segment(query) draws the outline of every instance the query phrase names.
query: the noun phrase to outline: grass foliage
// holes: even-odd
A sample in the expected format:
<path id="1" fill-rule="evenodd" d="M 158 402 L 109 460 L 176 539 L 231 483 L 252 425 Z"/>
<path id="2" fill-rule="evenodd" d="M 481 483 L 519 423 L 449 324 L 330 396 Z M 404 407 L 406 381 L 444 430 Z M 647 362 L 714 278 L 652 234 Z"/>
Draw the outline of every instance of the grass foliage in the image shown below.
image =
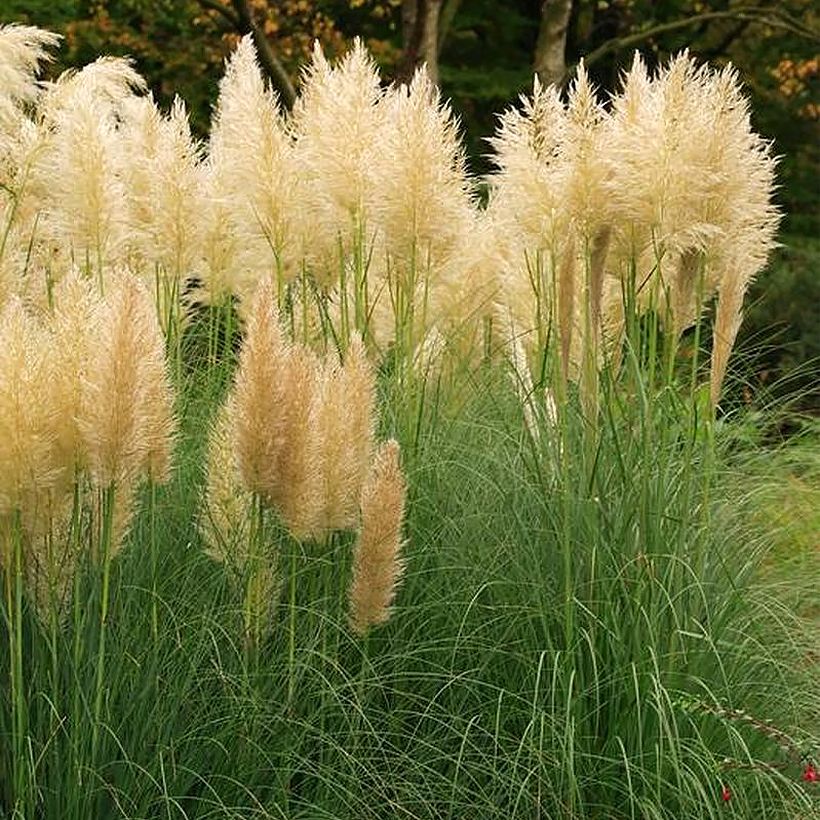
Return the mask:
<path id="1" fill-rule="evenodd" d="M 773 540 L 737 495 L 745 483 L 725 471 L 730 460 L 711 428 L 669 390 L 652 400 L 639 394 L 611 398 L 594 453 L 576 407 L 555 426 L 546 415 L 528 428 L 516 392 L 495 366 L 477 370 L 459 395 L 428 402 L 419 434 L 405 456 L 409 481 L 407 571 L 394 619 L 361 642 L 348 628 L 344 593 L 352 546 L 346 535 L 297 555 L 296 697 L 289 700 L 287 608 L 275 607 L 269 637 L 250 661 L 241 644 L 241 605 L 221 566 L 204 557 L 196 524 L 203 465 L 203 431 L 222 390 L 208 371 L 190 374 L 180 398 L 184 424 L 173 482 L 155 492 L 157 574 L 151 577 L 151 517 L 144 508 L 113 571 L 102 723 L 92 763 L 93 705 L 99 577 L 92 570 L 80 577 L 80 618 L 49 640 L 28 612 L 25 622 L 26 745 L 36 817 L 524 818 L 547 817 L 614 818 L 810 817 L 813 794 L 800 783 L 801 768 L 815 751 L 809 732 L 818 704 L 808 632 L 759 570 Z M 386 404 L 383 427 L 393 428 L 402 409 Z M 3 744 L 3 772 L 10 772 L 9 744 Z M 14 813 L 7 775 L 3 800 Z"/>

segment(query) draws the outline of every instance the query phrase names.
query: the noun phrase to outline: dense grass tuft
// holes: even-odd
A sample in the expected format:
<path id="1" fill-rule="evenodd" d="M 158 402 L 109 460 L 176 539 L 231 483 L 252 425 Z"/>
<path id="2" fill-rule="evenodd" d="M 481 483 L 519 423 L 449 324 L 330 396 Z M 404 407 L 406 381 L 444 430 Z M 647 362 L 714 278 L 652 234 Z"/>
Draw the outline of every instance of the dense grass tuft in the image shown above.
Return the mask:
<path id="1" fill-rule="evenodd" d="M 112 579 L 103 726 L 95 763 L 89 764 L 95 644 L 76 622 L 58 634 L 55 647 L 27 616 L 25 673 L 30 745 L 38 809 L 43 817 L 352 818 L 619 818 L 808 817 L 816 806 L 800 782 L 802 755 L 818 754 L 809 733 L 819 705 L 808 633 L 760 563 L 770 554 L 773 533 L 747 512 L 762 492 L 750 468 L 748 481 L 734 473 L 742 456 L 724 449 L 671 393 L 649 404 L 637 396 L 609 405 L 593 454 L 577 409 L 565 415 L 558 430 L 545 420 L 528 434 L 516 393 L 494 368 L 477 372 L 456 413 L 443 404 L 423 425 L 406 463 L 410 487 L 406 578 L 393 620 L 361 642 L 348 630 L 346 602 L 353 536 L 340 536 L 297 555 L 296 697 L 289 702 L 287 606 L 274 606 L 270 635 L 250 662 L 241 644 L 241 603 L 221 567 L 203 556 L 196 523 L 205 424 L 219 397 L 212 379 L 191 380 L 182 395 L 185 422 L 175 480 L 156 494 L 154 514 L 160 522 L 156 580 L 149 561 L 150 517 L 142 512 Z M 81 579 L 87 611 L 93 614 L 99 579 L 92 572 Z M 63 698 L 79 697 L 78 723 L 68 722 Z M 158 632 L 152 635 L 152 602 L 157 602 Z M 720 798 L 723 784 L 732 791 L 728 805 Z M 3 771 L 9 771 L 9 747 L 4 745 Z"/>

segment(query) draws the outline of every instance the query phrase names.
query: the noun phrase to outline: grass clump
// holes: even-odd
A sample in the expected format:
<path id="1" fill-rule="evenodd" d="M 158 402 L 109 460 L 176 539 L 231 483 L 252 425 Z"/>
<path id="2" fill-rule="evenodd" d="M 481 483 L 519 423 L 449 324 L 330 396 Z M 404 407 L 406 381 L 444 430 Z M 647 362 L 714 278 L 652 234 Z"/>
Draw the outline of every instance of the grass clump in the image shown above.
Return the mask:
<path id="1" fill-rule="evenodd" d="M 0 55 L 13 66 L 0 114 L 4 235 L 0 253 L 0 536 L 5 642 L 0 653 L 0 806 L 10 817 L 565 818 L 794 818 L 816 810 L 816 631 L 769 565 L 780 545 L 767 517 L 775 496 L 741 422 L 717 412 L 745 289 L 770 249 L 778 217 L 770 205 L 773 165 L 768 146 L 753 133 L 734 74 L 699 68 L 684 54 L 651 77 L 638 58 L 610 109 L 602 105 L 582 71 L 566 99 L 540 86 L 501 122 L 487 209 L 477 209 L 452 116 L 422 72 L 408 87 L 385 89 L 361 46 L 332 66 L 317 52 L 292 118 L 284 118 L 258 72 L 251 42 L 244 39 L 227 66 L 209 146 L 192 144 L 181 105 L 161 115 L 126 62 L 102 60 L 45 88 L 35 78 L 51 37 L 15 26 L 0 30 Z M 706 304 L 717 299 L 710 358 L 703 348 Z"/>

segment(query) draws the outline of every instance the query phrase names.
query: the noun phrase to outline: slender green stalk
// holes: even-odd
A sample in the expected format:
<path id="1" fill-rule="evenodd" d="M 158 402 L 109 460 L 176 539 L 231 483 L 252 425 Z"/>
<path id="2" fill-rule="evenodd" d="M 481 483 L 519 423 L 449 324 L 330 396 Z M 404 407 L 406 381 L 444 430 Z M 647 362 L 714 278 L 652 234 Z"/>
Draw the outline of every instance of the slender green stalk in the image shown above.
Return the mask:
<path id="1" fill-rule="evenodd" d="M 266 570 L 264 551 L 265 544 L 264 519 L 264 508 L 261 496 L 255 492 L 252 504 L 249 543 L 248 548 L 249 552 L 246 570 L 244 599 L 243 604 L 243 644 L 246 671 L 255 665 L 261 636 L 261 625 L 260 596 L 263 585 L 262 579 Z"/>
<path id="2" fill-rule="evenodd" d="M 298 560 L 299 551 L 297 542 L 291 538 L 289 582 L 289 616 L 288 639 L 288 682 L 287 697 L 288 711 L 293 712 L 295 699 L 295 674 L 296 666 L 295 662 L 296 648 L 296 600 Z"/>
<path id="3" fill-rule="evenodd" d="M 148 511 L 147 511 L 149 531 L 151 574 L 151 632 L 155 655 L 158 648 L 159 621 L 158 612 L 158 556 L 159 546 L 157 528 L 157 485 L 152 480 L 149 484 Z"/>
<path id="4" fill-rule="evenodd" d="M 10 541 L 7 553 L 11 559 L 11 566 L 7 565 L 5 575 L 5 587 L 9 656 L 9 677 L 12 718 L 11 722 L 12 776 L 13 785 L 12 790 L 15 814 L 25 818 L 32 807 L 30 802 L 31 788 L 30 779 L 33 773 L 29 771 L 27 755 L 27 717 L 28 711 L 23 672 L 23 634 L 22 629 L 23 607 L 23 539 L 21 512 L 16 510 L 12 513 L 7 532 Z"/>
<path id="5" fill-rule="evenodd" d="M 112 483 L 98 492 L 101 524 L 100 553 L 101 586 L 100 611 L 94 695 L 94 708 L 92 730 L 91 758 L 94 764 L 98 763 L 99 740 L 105 690 L 106 649 L 110 588 L 110 579 L 113 544 L 113 526 L 116 484 Z"/>

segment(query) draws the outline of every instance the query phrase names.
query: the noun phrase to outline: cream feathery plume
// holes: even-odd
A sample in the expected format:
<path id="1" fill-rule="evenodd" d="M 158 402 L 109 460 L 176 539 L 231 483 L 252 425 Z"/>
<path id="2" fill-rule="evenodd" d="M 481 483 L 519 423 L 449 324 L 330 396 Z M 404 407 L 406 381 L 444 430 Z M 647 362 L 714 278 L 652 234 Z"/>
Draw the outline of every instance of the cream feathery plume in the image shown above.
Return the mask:
<path id="1" fill-rule="evenodd" d="M 775 237 L 781 216 L 770 200 L 774 186 L 775 161 L 767 143 L 748 130 L 745 150 L 737 153 L 737 181 L 744 180 L 743 197 L 730 223 L 727 239 L 719 251 L 720 271 L 717 308 L 714 323 L 710 392 L 712 404 L 716 405 L 719 401 L 730 354 L 741 324 L 743 299 L 750 283 L 766 263 L 767 257 L 775 245 Z"/>
<path id="2" fill-rule="evenodd" d="M 56 426 L 56 446 L 58 459 L 64 469 L 67 481 L 72 483 L 76 474 L 87 467 L 88 460 L 85 448 L 85 438 L 80 426 L 85 411 L 83 401 L 86 396 L 85 386 L 91 365 L 91 353 L 95 345 L 93 337 L 101 308 L 101 298 L 89 279 L 74 269 L 54 288 L 51 324 L 54 341 L 54 353 L 55 389 L 57 405 L 60 409 Z"/>
<path id="3" fill-rule="evenodd" d="M 60 479 L 60 470 L 55 458 L 55 417 L 60 408 L 55 407 L 53 361 L 51 341 L 47 333 L 28 315 L 20 299 L 12 298 L 0 312 L 0 516 L 20 511 L 35 517 L 39 516 L 42 500 Z"/>
<path id="4" fill-rule="evenodd" d="M 39 94 L 40 88 L 36 78 L 42 63 L 53 59 L 48 50 L 57 45 L 60 39 L 59 35 L 34 27 L 14 24 L 0 26 L 0 101 L 6 101 L 15 104 L 33 102 Z"/>
<path id="5" fill-rule="evenodd" d="M 701 99 L 706 69 L 698 69 L 685 52 L 674 59 L 653 78 L 649 78 L 643 62 L 637 52 L 630 71 L 625 75 L 622 92 L 613 98 L 611 120 L 607 128 L 606 140 L 609 148 L 605 158 L 610 167 L 609 192 L 614 205 L 627 226 L 634 225 L 645 230 L 661 251 L 701 247 L 714 233 L 714 229 L 700 218 L 700 205 L 706 199 L 711 199 L 715 169 L 710 166 L 710 147 L 720 136 L 713 133 L 709 114 L 710 100 Z"/>
<path id="6" fill-rule="evenodd" d="M 267 500 L 276 507 L 285 525 L 295 539 L 302 541 L 319 537 L 323 534 L 322 452 L 327 443 L 320 439 L 316 422 L 317 404 L 320 398 L 320 364 L 314 353 L 303 346 L 292 346 L 287 352 L 283 369 L 284 402 L 277 411 L 285 427 L 285 434 L 276 464 L 277 472 L 277 483 L 267 494 Z"/>
<path id="7" fill-rule="evenodd" d="M 190 274 L 201 250 L 200 219 L 202 204 L 197 168 L 200 152 L 192 137 L 184 103 L 177 97 L 167 118 L 162 115 L 149 95 L 124 101 L 122 121 L 119 126 L 121 174 L 128 198 L 129 245 L 136 253 L 131 265 L 152 281 L 158 273 L 162 283 L 160 298 L 166 300 L 179 295 L 182 280 Z M 160 304 L 159 315 L 167 317 L 169 306 Z"/>
<path id="8" fill-rule="evenodd" d="M 434 335 L 441 334 L 450 350 L 458 352 L 456 358 L 459 362 L 477 361 L 479 357 L 488 353 L 493 344 L 493 338 L 503 324 L 502 318 L 507 312 L 501 276 L 506 257 L 501 249 L 494 212 L 476 211 L 459 240 L 456 250 L 451 254 L 430 288 L 429 303 L 430 324 L 434 326 Z"/>
<path id="9" fill-rule="evenodd" d="M 637 52 L 631 69 L 625 74 L 621 93 L 613 97 L 612 116 L 607 127 L 605 161 L 610 165 L 610 200 L 619 217 L 613 239 L 624 275 L 635 266 L 641 308 L 652 306 L 676 326 L 686 326 L 682 318 L 669 315 L 683 300 L 674 294 L 683 253 L 705 251 L 726 228 L 714 208 L 722 195 L 721 188 L 724 171 L 721 158 L 725 136 L 717 117 L 720 106 L 714 95 L 710 70 L 706 66 L 698 67 L 685 51 L 651 77 Z"/>
<path id="10" fill-rule="evenodd" d="M 244 305 L 246 316 L 250 311 L 254 293 L 259 280 L 254 273 L 241 266 L 241 248 L 232 226 L 230 211 L 225 193 L 225 168 L 215 166 L 208 156 L 197 170 L 203 210 L 200 216 L 201 251 L 196 268 L 196 276 L 201 284 L 194 296 L 207 304 L 216 305 L 222 304 L 233 295 L 240 295 L 240 305 Z"/>
<path id="11" fill-rule="evenodd" d="M 488 178 L 491 188 L 491 203 L 499 208 L 499 225 L 504 225 L 507 219 L 525 236 L 529 244 L 550 246 L 558 242 L 565 231 L 569 216 L 563 198 L 569 169 L 565 154 L 566 137 L 568 128 L 567 113 L 554 86 L 544 87 L 535 77 L 532 96 L 521 95 L 521 109 L 511 108 L 501 115 L 496 135 L 488 140 L 494 151 L 491 159 L 498 169 Z"/>
<path id="12" fill-rule="evenodd" d="M 44 278 L 31 273 L 36 269 L 39 258 L 37 242 L 37 226 L 42 204 L 42 191 L 38 190 L 31 173 L 43 141 L 41 130 L 22 112 L 15 109 L 15 122 L 0 123 L 0 224 L 3 232 L 0 236 L 0 306 L 13 295 L 21 295 L 26 302 L 45 302 L 40 293 L 34 293 L 33 279 L 39 289 L 46 290 L 42 285 Z"/>
<path id="13" fill-rule="evenodd" d="M 31 274 L 23 282 L 26 298 L 44 306 L 47 300 L 43 280 L 56 281 L 71 268 L 73 261 L 97 267 L 118 248 L 123 237 L 122 208 L 124 192 L 116 174 L 114 159 L 118 114 L 117 105 L 143 82 L 125 60 L 101 59 L 79 72 L 65 72 L 56 83 L 43 83 L 32 122 L 26 117 L 21 118 L 11 146 L 16 172 L 11 179 L 4 180 L 15 193 L 14 222 L 0 262 L 3 266 L 22 264 Z"/>
<path id="14" fill-rule="evenodd" d="M 330 68 L 317 42 L 312 63 L 305 72 L 301 96 L 294 108 L 291 125 L 295 138 L 295 160 L 302 180 L 299 215 L 304 221 L 305 235 L 310 237 L 310 245 L 306 249 L 315 277 L 324 284 L 333 284 L 339 278 L 339 244 L 346 253 L 357 239 L 369 240 L 366 204 L 372 200 L 375 162 L 381 150 L 378 140 L 385 111 L 377 68 L 360 40 L 356 40 L 353 49 L 334 67 Z"/>
<path id="15" fill-rule="evenodd" d="M 384 111 L 377 140 L 380 149 L 374 160 L 372 173 L 375 183 L 368 193 L 373 200 L 366 205 L 371 232 L 376 238 L 376 247 L 367 279 L 368 307 L 372 317 L 369 328 L 378 347 L 384 351 L 395 336 L 397 324 L 412 320 L 416 344 L 434 320 L 429 308 L 431 290 L 437 286 L 447 265 L 453 266 L 453 256 L 474 219 L 473 187 L 466 170 L 464 149 L 459 137 L 457 120 L 424 69 L 419 69 L 409 85 L 395 86 L 387 92 L 380 104 Z M 404 316 L 395 316 L 398 304 L 403 305 Z"/>
<path id="16" fill-rule="evenodd" d="M 42 63 L 53 59 L 48 51 L 60 41 L 58 35 L 34 27 L 11 24 L 0 26 L 0 182 L 5 183 L 11 169 L 6 168 L 19 152 L 20 133 L 28 122 L 24 112 L 24 107 L 35 102 L 41 91 L 41 85 L 36 78 Z M 0 202 L 0 217 L 5 212 Z"/>
<path id="17" fill-rule="evenodd" d="M 610 174 L 609 165 L 605 159 L 607 147 L 607 113 L 597 98 L 596 93 L 582 61 L 569 91 L 566 109 L 565 151 L 569 165 L 565 194 L 567 198 L 566 204 L 579 238 L 590 243 L 610 218 L 608 178 Z"/>
<path id="18" fill-rule="evenodd" d="M 743 293 L 772 250 L 780 215 L 771 202 L 776 161 L 769 144 L 751 130 L 748 101 L 744 98 L 736 70 L 731 65 L 718 72 L 698 65 L 684 51 L 650 80 L 639 56 L 626 77 L 622 93 L 614 99 L 611 134 L 612 198 L 629 230 L 632 256 L 640 259 L 638 275 L 661 277 L 660 307 L 676 335 L 696 320 L 706 302 L 716 291 L 719 295 L 711 383 L 712 401 L 717 402 L 729 354 L 739 327 Z M 667 264 L 658 265 L 658 257 L 669 256 Z"/>
<path id="19" fill-rule="evenodd" d="M 567 191 L 567 206 L 570 211 L 582 263 L 574 284 L 575 292 L 573 318 L 576 343 L 566 351 L 565 365 L 572 364 L 575 370 L 580 368 L 587 402 L 597 394 L 597 373 L 599 357 L 604 279 L 610 240 L 613 212 L 609 205 L 608 185 L 609 169 L 605 157 L 607 149 L 606 130 L 608 114 L 600 104 L 582 61 L 570 90 L 567 106 L 567 148 L 572 162 Z"/>
<path id="20" fill-rule="evenodd" d="M 233 396 L 235 411 L 234 435 L 238 469 L 244 488 L 265 498 L 278 499 L 282 490 L 280 467 L 281 455 L 290 434 L 286 410 L 289 406 L 287 382 L 285 378 L 290 347 L 285 341 L 279 320 L 275 287 L 267 277 L 258 285 L 250 310 L 234 383 Z"/>
<path id="21" fill-rule="evenodd" d="M 131 60 L 124 58 L 103 56 L 78 71 L 72 69 L 63 72 L 55 82 L 45 83 L 43 92 L 38 109 L 38 114 L 45 124 L 51 126 L 57 121 L 60 111 L 72 109 L 89 97 L 108 111 L 115 110 L 136 91 L 142 91 L 147 86 L 143 77 L 134 69 Z"/>
<path id="22" fill-rule="evenodd" d="M 406 482 L 401 470 L 399 444 L 392 439 L 383 443 L 376 453 L 370 473 L 363 486 L 361 497 L 361 526 L 354 551 L 352 580 L 349 595 L 351 628 L 359 635 L 364 635 L 370 627 L 385 622 L 389 619 L 398 584 L 404 571 L 404 562 L 401 557 L 402 543 L 402 531 L 406 499 Z"/>
<path id="23" fill-rule="evenodd" d="M 225 564 L 234 578 L 240 579 L 244 574 L 249 555 L 251 517 L 253 512 L 253 495 L 243 488 L 240 480 L 234 446 L 233 430 L 235 422 L 235 410 L 233 400 L 231 395 L 219 409 L 211 427 L 208 441 L 204 509 L 199 520 L 199 529 L 204 540 L 206 553 L 214 560 Z"/>
<path id="24" fill-rule="evenodd" d="M 28 284 L 22 272 L 32 255 L 32 241 L 40 203 L 32 191 L 31 168 L 42 139 L 40 131 L 28 115 L 28 109 L 35 106 L 43 87 L 36 79 L 41 64 L 52 58 L 48 52 L 60 40 L 57 35 L 32 27 L 16 25 L 0 26 L 0 227 L 0 306 L 12 295 L 22 294 Z"/>
<path id="25" fill-rule="evenodd" d="M 640 311 L 652 306 L 665 312 L 666 300 L 678 253 L 683 249 L 703 245 L 707 234 L 696 226 L 687 192 L 689 183 L 696 189 L 704 183 L 705 178 L 691 149 L 704 139 L 698 120 L 692 118 L 690 95 L 681 93 L 681 86 L 693 80 L 688 62 L 679 61 L 673 76 L 651 78 L 641 57 L 636 51 L 631 69 L 624 75 L 621 92 L 613 97 L 611 118 L 608 123 L 606 139 L 609 149 L 604 158 L 610 166 L 609 192 L 612 205 L 618 215 L 613 226 L 613 264 L 625 282 L 633 278 Z M 687 130 L 691 127 L 698 131 L 694 141 L 687 142 Z M 703 196 L 700 188 L 694 195 Z"/>
<path id="26" fill-rule="evenodd" d="M 119 144 L 117 107 L 141 80 L 125 60 L 101 59 L 77 73 L 61 79 L 44 94 L 39 113 L 48 136 L 35 172 L 41 187 L 46 193 L 42 228 L 57 248 L 65 246 L 76 264 L 88 267 L 101 277 L 104 266 L 118 259 L 127 238 L 126 195 L 118 167 Z"/>
<path id="27" fill-rule="evenodd" d="M 85 443 L 91 477 L 96 486 L 103 489 L 113 485 L 121 486 L 134 484 L 148 460 L 150 442 L 146 434 L 147 418 L 141 362 L 146 346 L 146 320 L 155 315 L 151 297 L 143 284 L 132 276 L 123 274 L 110 285 L 104 301 L 97 313 L 95 338 L 84 387 L 83 410 L 80 426 Z"/>
<path id="28" fill-rule="evenodd" d="M 713 405 L 719 401 L 729 357 L 741 323 L 743 298 L 750 283 L 763 267 L 776 243 L 775 239 L 781 216 L 772 199 L 774 189 L 777 158 L 773 156 L 771 144 L 751 130 L 748 101 L 743 97 L 736 71 L 730 66 L 713 78 L 713 92 L 717 102 L 718 122 L 725 139 L 721 164 L 725 175 L 720 196 L 715 207 L 722 207 L 726 230 L 716 243 L 713 280 L 717 279 L 718 303 L 715 319 L 710 392 Z"/>
<path id="29" fill-rule="evenodd" d="M 645 294 L 660 290 L 656 304 L 676 335 L 693 323 L 715 291 L 724 290 L 732 307 L 724 309 L 721 337 L 730 347 L 736 332 L 725 318 L 735 312 L 738 287 L 741 291 L 763 265 L 773 245 L 779 217 L 771 202 L 775 162 L 769 145 L 751 130 L 748 107 L 735 70 L 730 66 L 716 73 L 707 66 L 698 67 L 685 51 L 650 79 L 638 55 L 619 95 L 614 98 L 609 157 L 612 163 L 612 200 L 622 217 L 623 227 L 616 239 L 624 257 L 638 259 L 638 280 L 655 278 L 661 287 L 645 286 Z M 718 377 L 723 352 L 719 352 L 713 382 L 713 393 L 723 376 Z M 725 276 L 741 279 L 724 287 Z"/>
<path id="30" fill-rule="evenodd" d="M 543 87 L 536 77 L 531 96 L 521 96 L 521 109 L 510 109 L 501 116 L 497 134 L 489 141 L 494 150 L 492 160 L 498 169 L 489 176 L 490 194 L 488 213 L 495 227 L 499 253 L 503 261 L 499 281 L 504 301 L 503 324 L 511 314 L 513 325 L 527 342 L 535 341 L 541 334 L 531 334 L 535 329 L 543 328 L 555 317 L 558 273 L 570 236 L 571 213 L 567 207 L 566 194 L 572 169 L 567 150 L 568 116 L 554 86 Z"/>
<path id="31" fill-rule="evenodd" d="M 142 251 L 142 226 L 149 225 L 154 217 L 152 213 L 152 191 L 154 184 L 151 174 L 151 160 L 156 156 L 161 137 L 162 115 L 154 100 L 151 93 L 144 96 L 131 96 L 120 102 L 121 121 L 118 127 L 120 139 L 120 150 L 116 158 L 118 162 L 118 172 L 124 183 L 128 198 L 128 217 L 131 228 L 138 234 L 128 240 L 134 255 Z M 141 268 L 142 259 L 131 267 Z"/>
<path id="32" fill-rule="evenodd" d="M 291 278 L 299 269 L 299 243 L 296 234 L 298 221 L 295 217 L 300 206 L 296 188 L 297 176 L 293 156 L 293 141 L 285 126 L 276 95 L 262 78 L 251 34 L 243 37 L 226 64 L 225 75 L 222 79 L 210 137 L 209 152 L 231 224 L 241 250 L 241 265 L 253 273 L 255 279 L 278 274 Z"/>
<path id="33" fill-rule="evenodd" d="M 326 532 L 354 529 L 357 523 L 360 494 L 373 457 L 376 422 L 376 394 L 375 375 L 360 337 L 354 335 L 346 353 L 343 366 L 326 367 L 315 423 L 317 436 L 321 443 L 321 469 L 324 488 L 323 526 Z"/>
<path id="34" fill-rule="evenodd" d="M 374 164 L 375 188 L 369 192 L 374 201 L 368 206 L 383 235 L 387 252 L 392 258 L 406 261 L 414 254 L 420 267 L 429 259 L 433 267 L 441 265 L 471 222 L 473 186 L 467 174 L 465 152 L 458 133 L 458 123 L 449 106 L 441 100 L 438 89 L 430 80 L 425 69 L 419 69 L 409 85 L 394 86 L 383 99 L 384 114 L 378 139 L 379 151 Z"/>
<path id="35" fill-rule="evenodd" d="M 166 275 L 181 280 L 190 274 L 200 248 L 199 217 L 202 204 L 196 169 L 200 160 L 201 148 L 193 141 L 186 107 L 181 98 L 175 97 L 169 115 L 162 120 L 161 138 L 154 166 L 157 185 L 156 208 L 158 212 L 165 215 L 165 224 L 155 228 L 154 233 L 158 245 L 157 258 Z"/>

